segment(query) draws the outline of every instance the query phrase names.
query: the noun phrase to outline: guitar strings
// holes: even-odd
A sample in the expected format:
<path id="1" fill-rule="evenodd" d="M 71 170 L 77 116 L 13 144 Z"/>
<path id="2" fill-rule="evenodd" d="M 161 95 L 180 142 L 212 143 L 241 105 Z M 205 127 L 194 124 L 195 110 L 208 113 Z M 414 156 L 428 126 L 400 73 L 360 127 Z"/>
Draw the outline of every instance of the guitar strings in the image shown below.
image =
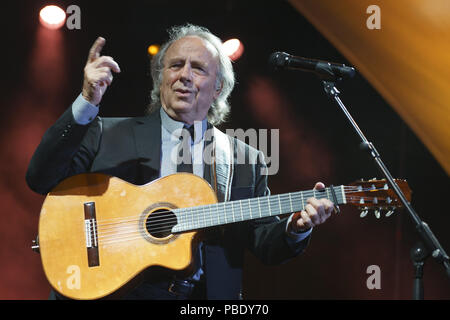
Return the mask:
<path id="1" fill-rule="evenodd" d="M 140 216 L 132 215 L 134 216 L 129 216 L 107 219 L 101 220 L 97 220 L 97 224 L 102 225 L 122 223 L 124 221 L 138 221 Z M 319 199 L 325 198 L 329 198 L 325 195 L 326 191 L 316 191 L 313 190 L 309 191 L 304 191 L 304 199 L 311 196 L 315 196 Z M 353 191 L 348 191 L 344 193 L 346 194 L 352 192 L 376 191 L 381 189 L 368 189 L 356 190 L 354 189 L 358 187 L 347 186 L 343 188 L 348 190 L 355 190 Z M 289 197 L 289 195 L 294 196 L 299 196 L 295 192 L 290 194 L 283 194 L 277 196 L 281 197 Z M 171 211 L 167 210 L 165 211 L 159 211 L 159 213 L 167 213 Z M 260 199 L 266 198 L 268 197 L 260 197 Z M 255 200 L 257 198 L 251 198 L 251 200 Z M 172 211 L 179 210 L 181 209 L 175 209 Z M 127 218 L 134 218 L 132 219 L 125 219 Z M 276 195 L 272 197 L 277 197 Z M 320 197 L 322 195 L 325 197 Z M 238 201 L 243 201 L 242 199 Z M 271 197 L 273 196 L 268 196 Z M 186 209 L 188 208 L 183 208 Z"/>
<path id="2" fill-rule="evenodd" d="M 142 240 L 143 238 L 143 231 L 145 234 L 145 229 L 143 228 L 139 228 L 141 229 L 134 230 L 133 232 L 129 232 L 124 234 L 120 234 L 120 236 L 106 238 L 101 241 L 99 239 L 99 244 L 104 245 L 108 245 L 113 243 L 120 242 L 138 240 Z M 158 231 L 154 230 L 151 234 L 155 235 L 156 234 L 160 234 L 169 233 L 167 236 L 171 235 L 172 226 L 168 227 L 166 227 L 162 226 Z M 189 231 L 193 232 L 194 231 L 199 228 L 194 228 L 196 229 L 185 230 L 186 232 Z"/>
<path id="3" fill-rule="evenodd" d="M 106 220 L 97 220 L 97 227 L 104 227 L 103 230 L 108 230 L 107 226 L 111 226 L 111 229 L 117 229 L 117 225 L 118 225 L 130 222 L 136 222 L 141 220 L 140 218 L 132 219 L 123 219 L 119 218 L 115 222 L 109 223 L 104 223 L 100 222 Z M 212 206 L 216 205 L 216 208 L 220 206 L 219 204 L 215 203 L 216 204 L 195 207 L 170 210 L 158 211 L 159 214 L 168 213 L 172 212 L 176 214 L 177 213 L 184 213 L 195 210 L 199 211 L 205 209 L 209 211 Z M 150 215 L 151 219 L 151 223 L 159 221 L 164 221 L 170 219 L 166 221 L 173 221 L 177 217 L 168 217 L 164 215 L 157 217 Z M 277 201 L 286 201 L 280 197 L 280 199 L 271 199 L 267 198 L 266 203 L 270 204 Z M 244 203 L 244 206 L 251 210 L 257 206 L 260 204 L 257 203 L 250 206 Z M 364 199 L 364 201 L 369 201 L 374 198 L 368 197 L 358 197 L 358 199 Z M 295 199 L 300 197 L 294 196 L 289 198 L 291 199 L 289 200 L 300 201 L 302 200 Z M 385 198 L 377 198 L 382 202 Z M 350 196 L 347 201 L 352 200 Z M 242 201 L 239 205 L 242 206 Z M 357 203 L 354 201 L 352 201 L 352 203 Z M 229 203 L 225 204 L 229 206 Z M 139 217 L 137 216 L 131 216 L 134 217 Z M 320 197 L 317 198 L 321 199 Z"/>
<path id="4" fill-rule="evenodd" d="M 209 207 L 216 205 L 217 207 L 221 205 L 215 203 L 214 204 L 194 207 L 177 209 L 171 210 L 159 211 L 155 212 L 159 214 L 172 212 L 177 213 L 185 213 L 188 211 L 196 210 L 199 211 L 205 209 L 210 210 Z M 141 218 L 137 218 L 133 219 L 129 219 L 121 220 L 111 223 L 97 223 L 98 226 L 108 226 L 121 224 L 129 222 L 136 222 L 141 220 Z M 154 224 L 154 222 L 159 221 L 176 221 L 176 217 L 170 217 L 162 216 L 154 217 L 151 215 L 148 217 L 151 219 L 150 223 Z M 280 200 L 276 199 L 270 199 L 266 198 L 268 203 L 276 201 L 286 201 L 280 197 Z M 257 203 L 250 206 L 243 204 L 251 210 L 260 205 Z M 294 196 L 290 199 L 298 200 L 294 198 L 299 196 Z M 116 229 L 117 227 L 115 226 L 111 229 Z M 252 199 L 244 199 L 248 201 Z M 229 203 L 224 204 L 229 206 Z M 105 220 L 99 220 L 100 222 Z M 131 216 L 134 217 L 139 217 L 137 216 Z M 284 196 L 287 197 L 289 196 Z"/>
<path id="5" fill-rule="evenodd" d="M 122 227 L 118 230 L 122 232 L 116 232 L 115 233 L 104 236 L 103 232 L 101 237 L 100 235 L 101 231 L 98 229 L 99 238 L 106 240 L 112 239 L 113 240 L 129 240 L 130 236 L 137 235 L 136 239 L 137 238 L 142 238 L 142 231 L 147 230 L 142 226 L 137 228 L 130 226 Z M 147 227 L 150 223 L 152 225 L 151 234 L 166 233 L 170 232 L 177 221 L 176 217 L 167 218 L 165 217 L 158 217 L 149 222 L 146 223 Z M 207 220 L 205 212 L 199 214 L 197 218 L 196 216 L 197 223 L 199 219 L 203 219 L 205 226 L 203 227 L 207 227 L 206 220 L 211 221 L 216 219 L 209 214 Z M 241 213 L 241 217 L 245 220 L 249 218 L 255 218 L 251 215 L 246 214 L 244 219 L 244 213 Z M 356 200 L 346 201 L 349 203 L 360 203 Z M 247 210 L 253 208 L 250 206 L 248 206 Z M 103 244 L 107 243 L 104 240 Z M 175 224 L 168 224 L 172 222 Z M 368 199 L 370 197 L 364 197 Z M 254 209 L 257 206 L 253 206 Z M 155 223 L 155 221 L 158 222 L 160 223 Z M 221 224 L 226 224 L 226 222 Z"/>
<path id="6" fill-rule="evenodd" d="M 153 217 L 150 214 L 151 220 L 146 223 L 147 227 L 149 225 L 155 226 L 162 225 L 166 228 L 167 223 L 174 222 L 176 225 L 177 220 L 176 216 L 168 217 L 164 216 L 158 217 Z M 123 226 L 123 225 L 118 227 L 116 226 L 108 229 L 115 231 L 120 228 L 122 230 L 127 230 L 131 228 L 130 224 Z M 194 207 L 192 208 L 177 209 L 173 210 L 180 214 L 183 211 L 191 211 L 195 208 L 198 212 L 200 207 Z M 115 223 L 115 225 L 119 224 L 123 224 L 135 221 L 139 221 L 141 219 L 133 219 L 131 220 L 122 220 Z M 202 217 L 205 222 L 206 213 L 201 213 L 196 217 L 198 221 Z M 247 205 L 246 210 L 253 211 L 254 208 L 260 204 L 254 204 L 253 206 Z M 270 202 L 277 201 L 277 199 L 270 199 L 266 198 L 270 208 Z M 107 232 L 108 228 L 103 228 L 102 235 L 107 234 Z M 102 224 L 99 222 L 97 226 L 99 230 L 99 233 L 102 228 Z M 355 201 L 346 201 L 349 203 L 358 203 L 358 201 Z M 213 219 L 210 214 L 208 214 L 211 223 Z M 165 212 L 167 213 L 171 211 L 160 211 L 160 214 Z M 369 199 L 371 197 L 358 197 L 360 198 Z M 251 214 L 249 218 L 254 218 Z M 118 232 L 114 232 L 115 236 Z M 383 200 L 382 197 L 378 199 Z M 169 227 L 172 228 L 173 224 Z M 201 207 L 207 207 L 206 205 Z M 218 211 L 217 207 L 215 211 Z M 241 212 L 241 217 L 243 214 Z M 244 207 L 246 206 L 244 203 Z M 234 214 L 234 210 L 232 213 Z"/>
<path id="7" fill-rule="evenodd" d="M 175 218 L 168 218 L 166 219 L 160 219 L 153 221 L 147 222 L 145 227 L 145 229 L 143 225 L 137 225 L 135 224 L 124 227 L 120 227 L 112 232 L 104 233 L 101 229 L 97 229 L 98 236 L 98 240 L 114 238 L 117 238 L 121 236 L 126 236 L 138 232 L 147 231 L 152 234 L 166 233 L 173 230 L 171 229 L 176 225 L 178 220 Z M 178 225 L 185 225 L 188 227 L 185 231 L 205 227 L 236 222 L 236 220 L 230 221 L 222 220 L 221 222 L 218 218 L 218 223 L 212 223 L 216 218 L 208 214 L 208 218 L 206 215 L 201 214 L 194 218 L 198 221 L 196 222 L 197 228 L 192 228 L 192 224 L 184 222 L 179 223 Z M 244 220 L 257 219 L 255 217 L 246 213 L 241 215 Z M 357 203 L 357 201 L 353 201 L 351 202 Z M 155 224 L 155 221 L 160 222 Z"/>

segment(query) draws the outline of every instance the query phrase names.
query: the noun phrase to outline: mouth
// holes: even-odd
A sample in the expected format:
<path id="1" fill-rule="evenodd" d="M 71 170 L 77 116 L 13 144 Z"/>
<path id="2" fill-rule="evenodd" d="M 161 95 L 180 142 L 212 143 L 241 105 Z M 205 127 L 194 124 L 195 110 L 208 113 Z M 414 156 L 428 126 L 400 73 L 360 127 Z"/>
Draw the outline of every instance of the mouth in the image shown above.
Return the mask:
<path id="1" fill-rule="evenodd" d="M 191 93 L 191 91 L 186 89 L 177 89 L 173 90 L 177 93 L 177 95 L 185 97 L 190 95 Z"/>

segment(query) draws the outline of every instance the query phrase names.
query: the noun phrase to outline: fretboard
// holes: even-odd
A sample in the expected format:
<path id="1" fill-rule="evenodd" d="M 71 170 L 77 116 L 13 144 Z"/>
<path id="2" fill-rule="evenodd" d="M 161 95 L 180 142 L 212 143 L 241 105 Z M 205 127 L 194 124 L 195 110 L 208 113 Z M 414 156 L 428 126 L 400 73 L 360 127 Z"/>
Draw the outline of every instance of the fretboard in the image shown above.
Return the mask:
<path id="1" fill-rule="evenodd" d="M 177 218 L 177 223 L 172 229 L 173 233 L 195 230 L 250 220 L 286 214 L 303 210 L 307 204 L 307 199 L 313 197 L 320 199 L 325 198 L 336 203 L 331 188 L 326 188 L 320 191 L 314 190 L 302 191 L 247 199 L 217 203 L 209 205 L 178 209 L 172 210 Z M 337 186 L 333 188 L 338 204 L 346 204 L 344 186 Z"/>

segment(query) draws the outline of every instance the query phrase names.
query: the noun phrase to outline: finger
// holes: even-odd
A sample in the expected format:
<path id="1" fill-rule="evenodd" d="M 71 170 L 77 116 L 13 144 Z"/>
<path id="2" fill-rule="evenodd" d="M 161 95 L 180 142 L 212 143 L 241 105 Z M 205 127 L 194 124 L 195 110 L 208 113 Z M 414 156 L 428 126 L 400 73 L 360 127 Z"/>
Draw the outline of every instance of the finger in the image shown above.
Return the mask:
<path id="1" fill-rule="evenodd" d="M 106 56 L 102 56 L 95 61 L 95 67 L 107 67 L 114 71 L 114 72 L 118 73 L 120 72 L 120 68 L 118 64 L 112 57 Z"/>
<path id="2" fill-rule="evenodd" d="M 311 228 L 314 226 L 307 212 L 306 211 L 302 211 L 301 214 L 301 219 L 298 220 L 297 223 L 298 226 L 303 229 L 310 228 Z M 303 227 L 301 225 L 302 223 Z"/>
<path id="3" fill-rule="evenodd" d="M 293 231 L 297 231 L 298 229 L 298 220 L 302 219 L 301 218 L 301 213 L 299 212 L 294 212 L 291 219 L 290 224 L 288 226 L 288 230 Z"/>
<path id="4" fill-rule="evenodd" d="M 113 80 L 113 78 L 112 74 L 108 73 L 101 73 L 100 75 L 99 73 L 97 80 L 96 78 L 96 82 L 103 82 L 110 86 Z"/>
<path id="5" fill-rule="evenodd" d="M 325 207 L 325 210 L 327 214 L 331 214 L 334 210 L 334 203 L 331 201 L 327 199 L 322 199 L 323 202 Z"/>
<path id="6" fill-rule="evenodd" d="M 108 68 L 104 68 L 108 71 L 102 72 L 97 72 L 91 75 L 89 82 L 92 86 L 93 84 L 100 85 L 104 85 L 104 83 L 110 85 L 113 79 L 112 75 L 109 69 Z"/>
<path id="7" fill-rule="evenodd" d="M 103 37 L 98 37 L 91 48 L 90 49 L 88 57 L 88 62 L 91 62 L 100 57 L 100 53 L 106 41 Z"/>
<path id="8" fill-rule="evenodd" d="M 314 190 L 320 190 L 325 188 L 325 185 L 321 182 L 317 182 L 314 187 Z"/>
<path id="9" fill-rule="evenodd" d="M 305 210 L 309 217 L 309 218 L 314 225 L 319 225 L 321 222 L 321 218 L 322 214 L 315 208 L 310 204 L 308 204 L 305 206 Z"/>
<path id="10" fill-rule="evenodd" d="M 321 223 L 325 222 L 331 215 L 335 210 L 334 203 L 327 199 L 321 199 L 322 205 L 323 203 L 324 212 L 321 216 L 320 214 L 321 222 Z"/>
<path id="11" fill-rule="evenodd" d="M 307 204 L 305 208 L 309 207 L 308 206 L 308 205 L 315 209 L 318 213 L 322 214 L 325 212 L 324 203 L 320 200 L 323 200 L 324 199 L 318 200 L 320 199 L 314 198 L 308 198 L 307 200 Z"/>

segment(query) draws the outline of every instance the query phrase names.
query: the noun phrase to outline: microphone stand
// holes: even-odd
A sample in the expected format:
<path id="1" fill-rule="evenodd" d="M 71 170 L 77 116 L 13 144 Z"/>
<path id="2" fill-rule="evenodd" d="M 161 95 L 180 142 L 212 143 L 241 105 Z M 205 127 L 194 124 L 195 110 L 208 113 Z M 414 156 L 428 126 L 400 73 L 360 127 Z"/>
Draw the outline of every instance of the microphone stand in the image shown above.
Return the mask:
<path id="1" fill-rule="evenodd" d="M 421 244 L 414 247 L 411 251 L 411 256 L 415 269 L 413 299 L 423 299 L 423 285 L 422 280 L 424 263 L 430 252 L 432 257 L 442 264 L 446 271 L 447 276 L 450 278 L 450 265 L 449 256 L 447 255 L 437 239 L 427 224 L 421 220 L 396 183 L 388 169 L 383 162 L 373 143 L 369 142 L 352 117 L 339 97 L 340 92 L 335 86 L 335 82 L 342 79 L 332 73 L 331 69 L 328 69 L 325 75 L 323 72 L 319 77 L 322 81 L 324 89 L 327 95 L 334 100 L 344 113 L 361 140 L 361 148 L 369 152 L 379 169 L 385 177 L 388 183 L 397 195 L 409 214 L 415 225 L 416 230 L 425 246 Z"/>

